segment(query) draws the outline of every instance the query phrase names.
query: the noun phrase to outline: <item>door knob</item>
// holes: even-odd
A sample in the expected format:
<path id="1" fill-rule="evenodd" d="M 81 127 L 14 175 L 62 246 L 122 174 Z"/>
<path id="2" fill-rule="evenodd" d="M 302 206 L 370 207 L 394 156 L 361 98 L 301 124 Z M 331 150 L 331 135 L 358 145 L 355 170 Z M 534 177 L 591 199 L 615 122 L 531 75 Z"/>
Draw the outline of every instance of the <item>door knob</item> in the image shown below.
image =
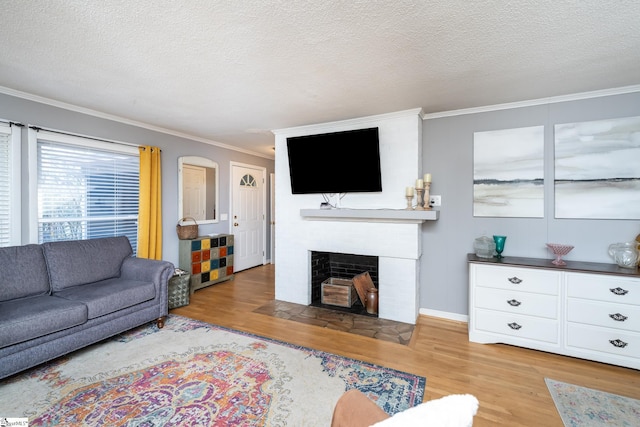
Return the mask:
<path id="1" fill-rule="evenodd" d="M 236 222 L 234 224 L 234 226 L 238 227 L 236 226 L 240 225 Z"/>

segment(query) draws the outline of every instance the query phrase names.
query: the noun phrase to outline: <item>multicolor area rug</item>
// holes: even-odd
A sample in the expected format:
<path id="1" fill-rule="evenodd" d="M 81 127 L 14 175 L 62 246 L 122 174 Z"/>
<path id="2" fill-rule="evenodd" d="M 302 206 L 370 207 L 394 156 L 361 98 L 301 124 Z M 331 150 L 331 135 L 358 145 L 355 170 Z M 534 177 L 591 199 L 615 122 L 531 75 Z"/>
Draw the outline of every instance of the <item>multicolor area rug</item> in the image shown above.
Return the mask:
<path id="1" fill-rule="evenodd" d="M 545 381 L 565 426 L 570 427 L 578 427 L 603 426 L 607 425 L 619 427 L 635 427 L 640 426 L 640 400 L 633 399 L 613 394 L 578 386 L 545 378 Z"/>
<path id="2" fill-rule="evenodd" d="M 386 412 L 393 414 L 421 403 L 424 394 L 425 378 L 343 357 L 252 335 L 171 314 L 162 330 L 149 324 L 0 382 L 0 417 L 29 417 L 29 426 L 85 426 L 108 425 L 162 426 L 166 425 L 203 426 L 326 426 L 330 424 L 333 406 L 346 389 L 357 388 L 376 401 Z"/>

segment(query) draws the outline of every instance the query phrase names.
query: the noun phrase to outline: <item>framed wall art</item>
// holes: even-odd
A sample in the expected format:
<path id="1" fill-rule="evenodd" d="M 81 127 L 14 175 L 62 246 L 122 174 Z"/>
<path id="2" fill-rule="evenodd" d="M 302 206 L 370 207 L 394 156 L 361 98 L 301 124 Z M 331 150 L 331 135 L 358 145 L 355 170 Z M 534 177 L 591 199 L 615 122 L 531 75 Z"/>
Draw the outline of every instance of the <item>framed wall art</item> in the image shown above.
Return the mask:
<path id="1" fill-rule="evenodd" d="M 555 218 L 626 219 L 640 219 L 640 117 L 628 117 L 612 119 L 555 125 L 555 170 L 554 184 L 555 192 Z"/>
<path id="2" fill-rule="evenodd" d="M 544 126 L 526 127 L 474 133 L 474 193 L 474 201 L 473 206 L 474 216 L 483 217 L 544 217 Z"/>

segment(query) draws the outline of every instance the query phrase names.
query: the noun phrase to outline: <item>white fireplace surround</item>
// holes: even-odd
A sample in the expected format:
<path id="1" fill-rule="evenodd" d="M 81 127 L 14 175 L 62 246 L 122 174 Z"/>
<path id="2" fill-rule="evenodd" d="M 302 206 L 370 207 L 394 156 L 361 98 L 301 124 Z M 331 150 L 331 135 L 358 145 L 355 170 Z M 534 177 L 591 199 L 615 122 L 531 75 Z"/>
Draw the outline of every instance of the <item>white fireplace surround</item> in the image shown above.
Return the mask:
<path id="1" fill-rule="evenodd" d="M 437 219 L 437 214 L 427 212 L 404 215 L 400 211 L 406 206 L 405 187 L 413 185 L 421 175 L 421 145 L 422 112 L 418 109 L 397 113 L 339 122 L 276 131 L 276 216 L 275 261 L 276 265 L 275 298 L 279 300 L 307 305 L 311 303 L 311 251 L 378 256 L 379 318 L 415 324 L 419 308 L 419 261 L 422 253 L 421 242 L 422 220 Z M 286 144 L 287 137 L 355 129 L 375 126 L 379 127 L 382 181 L 383 192 L 379 193 L 348 194 L 342 201 L 343 210 L 333 210 L 329 213 L 319 212 L 318 207 L 323 200 L 321 195 L 293 195 L 291 191 Z M 329 167 L 327 173 L 337 173 Z"/>

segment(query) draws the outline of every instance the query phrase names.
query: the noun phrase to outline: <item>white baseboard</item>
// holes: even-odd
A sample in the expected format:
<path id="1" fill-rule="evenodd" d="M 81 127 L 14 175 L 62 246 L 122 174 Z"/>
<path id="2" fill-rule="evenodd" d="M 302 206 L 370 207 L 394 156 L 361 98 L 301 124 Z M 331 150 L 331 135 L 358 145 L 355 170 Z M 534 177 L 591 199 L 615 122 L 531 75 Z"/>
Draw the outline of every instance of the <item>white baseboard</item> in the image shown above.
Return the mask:
<path id="1" fill-rule="evenodd" d="M 460 314 L 441 311 L 423 308 L 419 308 L 419 314 L 428 316 L 435 317 L 467 323 L 469 316 Z"/>

